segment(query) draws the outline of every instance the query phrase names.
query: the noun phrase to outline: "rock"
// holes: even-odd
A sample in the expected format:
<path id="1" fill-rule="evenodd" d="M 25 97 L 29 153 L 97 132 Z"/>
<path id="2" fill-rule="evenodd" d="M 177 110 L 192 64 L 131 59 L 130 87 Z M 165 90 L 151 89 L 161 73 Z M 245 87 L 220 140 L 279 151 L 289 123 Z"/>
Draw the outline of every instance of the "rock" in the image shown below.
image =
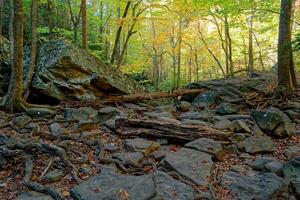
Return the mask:
<path id="1" fill-rule="evenodd" d="M 300 147 L 299 145 L 297 146 L 289 146 L 284 150 L 284 154 L 288 160 L 295 159 L 293 158 L 300 157 Z"/>
<path id="2" fill-rule="evenodd" d="M 154 159 L 158 160 L 164 158 L 167 153 L 167 152 L 160 150 L 153 152 L 153 154 L 152 154 Z"/>
<path id="3" fill-rule="evenodd" d="M 273 161 L 268 163 L 264 166 L 269 172 L 270 172 L 280 176 L 282 172 L 283 164 L 281 162 L 277 161 Z"/>
<path id="4" fill-rule="evenodd" d="M 5 145 L 9 139 L 8 138 L 8 137 L 4 135 L 0 135 L 0 145 Z"/>
<path id="5" fill-rule="evenodd" d="M 181 122 L 173 118 L 165 117 L 157 117 L 157 120 L 160 121 L 167 122 L 180 125 L 181 123 Z"/>
<path id="6" fill-rule="evenodd" d="M 234 114 L 238 113 L 239 109 L 240 110 L 239 106 L 235 105 L 237 104 L 225 103 L 221 103 L 219 107 L 218 107 L 216 112 L 221 115 Z"/>
<path id="7" fill-rule="evenodd" d="M 249 127 L 248 127 L 246 123 L 240 120 L 234 120 L 229 126 L 228 128 L 232 131 L 235 132 L 242 132 L 251 133 L 251 131 Z"/>
<path id="8" fill-rule="evenodd" d="M 111 155 L 113 159 L 114 158 L 118 159 L 124 162 L 128 162 L 139 163 L 144 157 L 143 153 L 139 152 L 129 152 L 127 153 L 124 152 L 120 153 L 115 153 Z"/>
<path id="9" fill-rule="evenodd" d="M 286 110 L 285 113 L 288 117 L 294 121 L 295 120 L 299 120 L 300 118 L 300 111 L 296 112 L 298 111 L 292 110 Z"/>
<path id="10" fill-rule="evenodd" d="M 0 155 L 0 169 L 4 167 L 7 163 L 7 162 L 6 158 L 5 158 Z"/>
<path id="11" fill-rule="evenodd" d="M 271 173 L 267 173 L 259 175 L 255 175 L 251 176 L 242 175 L 236 172 L 228 171 L 230 172 L 226 172 L 222 178 L 222 185 L 228 187 L 231 191 L 237 198 L 235 199 L 248 200 L 260 200 L 275 199 L 279 199 L 287 190 L 283 179 Z"/>
<path id="12" fill-rule="evenodd" d="M 254 111 L 252 114 L 253 119 L 254 119 L 261 129 L 265 131 L 272 136 L 281 138 L 286 137 L 292 135 L 293 131 L 294 131 L 294 127 L 291 121 L 288 116 L 278 109 L 276 108 L 269 108 L 266 112 L 258 111 Z"/>
<path id="13" fill-rule="evenodd" d="M 174 118 L 174 117 L 171 113 L 167 112 L 145 112 L 144 115 L 151 118 L 166 117 L 170 118 Z"/>
<path id="14" fill-rule="evenodd" d="M 61 126 L 59 123 L 52 123 L 49 128 L 50 130 L 51 135 L 55 136 L 56 137 L 64 135 L 66 132 L 67 131 L 63 128 Z"/>
<path id="15" fill-rule="evenodd" d="M 16 117 L 13 121 L 12 123 L 14 123 L 12 124 L 19 128 L 22 128 L 28 124 L 32 121 L 31 117 L 30 117 L 27 115 L 23 115 Z"/>
<path id="16" fill-rule="evenodd" d="M 43 179 L 48 181 L 49 182 L 56 182 L 60 180 L 62 178 L 63 178 L 66 173 L 62 170 L 56 169 L 55 170 L 48 172 L 43 178 Z"/>
<path id="17" fill-rule="evenodd" d="M 176 107 L 173 105 L 161 105 L 163 106 L 159 106 L 155 108 L 155 112 L 166 112 L 171 113 L 176 112 Z"/>
<path id="18" fill-rule="evenodd" d="M 251 136 L 246 139 L 238 144 L 239 148 L 240 148 L 244 149 L 246 153 L 259 153 L 268 152 L 272 152 L 276 149 L 276 145 L 275 144 L 271 138 L 267 136 Z"/>
<path id="19" fill-rule="evenodd" d="M 153 180 L 153 175 L 149 174 L 150 175 L 138 176 L 121 175 L 113 174 L 101 174 L 101 175 L 94 177 L 83 183 L 71 189 L 70 193 L 71 197 L 75 200 L 118 200 L 122 199 L 131 200 L 147 200 L 155 196 L 156 192 L 155 188 L 155 184 Z"/>
<path id="20" fill-rule="evenodd" d="M 95 129 L 95 123 L 91 120 L 81 120 L 83 121 L 79 121 L 76 127 L 76 131 L 81 132 L 86 131 L 90 131 Z"/>
<path id="21" fill-rule="evenodd" d="M 264 134 L 264 133 L 256 123 L 252 128 L 251 131 L 252 133 L 258 136 L 263 136 Z"/>
<path id="22" fill-rule="evenodd" d="M 154 180 L 156 187 L 156 194 L 155 198 L 152 199 L 155 200 L 190 200 L 194 199 L 194 192 L 193 188 L 189 186 L 174 179 L 165 173 L 159 171 L 154 174 Z"/>
<path id="23" fill-rule="evenodd" d="M 110 119 L 112 119 L 118 115 L 120 115 L 120 111 L 117 109 L 113 107 L 106 107 L 99 110 L 98 118 L 98 121 L 101 123 L 103 123 Z"/>
<path id="24" fill-rule="evenodd" d="M 151 146 L 155 146 L 158 149 L 160 149 L 160 144 L 156 142 L 149 141 L 141 138 L 136 138 L 134 139 L 125 139 L 123 142 L 124 146 L 129 150 L 134 151 L 143 151 Z"/>
<path id="25" fill-rule="evenodd" d="M 116 174 L 118 171 L 115 166 L 111 165 L 106 165 L 100 164 L 99 169 L 99 174 Z"/>
<path id="26" fill-rule="evenodd" d="M 124 103 L 124 106 L 129 109 L 132 110 L 137 111 L 144 112 L 148 110 L 146 107 L 139 106 L 135 104 L 131 103 Z"/>
<path id="27" fill-rule="evenodd" d="M 29 116 L 34 117 L 48 118 L 52 118 L 56 115 L 56 111 L 54 110 L 53 110 L 46 108 L 30 108 L 26 110 L 26 112 Z"/>
<path id="28" fill-rule="evenodd" d="M 179 118 L 179 119 L 183 120 L 182 119 L 199 120 L 204 121 L 208 121 L 208 117 L 199 112 L 189 111 L 190 112 L 186 112 L 180 115 Z"/>
<path id="29" fill-rule="evenodd" d="M 41 101 L 49 101 L 51 98 L 59 101 L 66 100 L 85 100 L 97 99 L 104 97 L 108 94 L 113 94 L 117 95 L 124 94 L 131 94 L 142 91 L 143 89 L 138 83 L 115 68 L 105 64 L 91 54 L 89 52 L 70 43 L 65 42 L 62 40 L 52 40 L 40 46 L 37 57 L 35 76 L 32 83 L 35 92 L 32 96 L 32 98 L 39 96 Z M 26 70 L 29 65 L 29 58 L 27 62 L 24 63 Z"/>
<path id="30" fill-rule="evenodd" d="M 232 167 L 231 165 L 230 171 L 239 173 L 240 174 L 248 174 L 246 173 L 250 171 L 249 166 L 243 165 L 233 165 Z"/>
<path id="31" fill-rule="evenodd" d="M 260 171 L 264 169 L 266 164 L 267 164 L 274 161 L 274 158 L 258 157 L 251 163 L 250 162 L 250 166 L 255 170 Z"/>
<path id="32" fill-rule="evenodd" d="M 89 165 L 83 164 L 85 165 L 80 166 L 79 171 L 81 173 L 86 174 L 84 175 L 89 175 L 91 173 L 92 169 Z"/>
<path id="33" fill-rule="evenodd" d="M 212 91 L 209 91 L 202 93 L 197 96 L 193 101 L 192 103 L 194 106 L 201 107 L 207 107 L 212 105 L 216 103 L 216 99 L 219 95 L 216 92 Z"/>
<path id="34" fill-rule="evenodd" d="M 246 139 L 246 135 L 242 133 L 235 133 L 230 137 L 230 141 L 235 142 L 233 143 L 240 142 Z"/>
<path id="35" fill-rule="evenodd" d="M 300 196 L 300 157 L 294 158 L 296 159 L 291 160 L 285 164 L 284 165 L 282 171 L 285 179 L 289 181 L 295 193 L 299 196 Z"/>
<path id="36" fill-rule="evenodd" d="M 180 101 L 176 106 L 179 111 L 184 112 L 189 111 L 192 105 L 190 102 L 184 101 Z"/>
<path id="37" fill-rule="evenodd" d="M 210 171 L 213 163 L 209 154 L 195 150 L 184 148 L 182 148 L 176 152 L 172 153 L 168 153 L 166 156 L 163 164 L 166 166 L 166 169 L 169 169 L 178 173 L 180 176 L 188 181 L 200 186 L 207 186 L 209 182 L 208 177 L 210 177 Z"/>
<path id="38" fill-rule="evenodd" d="M 181 122 L 183 123 L 181 124 L 188 125 L 198 125 L 210 127 L 213 125 L 211 123 L 199 120 L 185 119 L 184 118 Z"/>
<path id="39" fill-rule="evenodd" d="M 66 120 L 71 120 L 86 121 L 88 120 L 97 121 L 98 111 L 90 107 L 81 107 L 77 109 L 65 109 L 64 116 Z"/>
<path id="40" fill-rule="evenodd" d="M 174 179 L 165 173 L 160 171 L 155 172 L 157 173 L 138 176 L 110 174 L 104 174 L 92 178 L 86 182 L 72 188 L 70 193 L 72 198 L 75 200 L 108 200 L 106 199 L 115 200 L 125 199 L 128 200 L 173 200 L 189 200 L 194 199 L 194 192 L 193 188 Z"/>
<path id="41" fill-rule="evenodd" d="M 198 139 L 189 143 L 185 144 L 185 147 L 188 148 L 193 149 L 207 153 L 208 153 L 218 160 L 220 161 L 223 160 L 224 154 L 224 152 L 221 143 L 216 141 L 212 139 L 205 138 L 202 138 Z"/>
<path id="42" fill-rule="evenodd" d="M 220 119 L 222 120 L 217 121 L 214 126 L 216 129 L 221 129 L 219 130 L 228 129 L 232 123 L 230 120 L 224 119 Z"/>
<path id="43" fill-rule="evenodd" d="M 110 119 L 106 121 L 105 121 L 104 125 L 113 130 L 117 129 L 116 128 L 116 126 L 115 119 Z"/>
<path id="44" fill-rule="evenodd" d="M 54 200 L 51 196 L 45 195 L 45 194 L 33 191 L 28 191 L 30 192 L 24 192 L 19 195 L 16 200 Z"/>
<path id="45" fill-rule="evenodd" d="M 119 146 L 115 145 L 117 144 L 112 143 L 104 145 L 104 150 L 109 151 L 107 152 L 113 153 L 119 151 Z"/>

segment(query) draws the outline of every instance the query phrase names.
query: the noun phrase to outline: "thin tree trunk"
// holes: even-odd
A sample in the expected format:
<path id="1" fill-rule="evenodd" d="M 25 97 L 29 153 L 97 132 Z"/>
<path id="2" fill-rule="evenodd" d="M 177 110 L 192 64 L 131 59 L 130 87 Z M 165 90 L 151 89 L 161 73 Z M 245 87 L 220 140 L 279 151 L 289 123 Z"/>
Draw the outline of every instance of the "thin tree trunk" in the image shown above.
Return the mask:
<path id="1" fill-rule="evenodd" d="M 233 55 L 232 50 L 232 40 L 230 34 L 230 29 L 227 15 L 225 14 L 224 18 L 225 28 L 225 36 L 227 39 L 228 50 L 229 64 L 230 74 L 233 74 L 234 67 L 233 64 L 232 53 Z"/>
<path id="2" fill-rule="evenodd" d="M 82 18 L 82 47 L 85 49 L 87 49 L 87 20 L 86 5 L 86 0 L 81 0 Z"/>
<path id="3" fill-rule="evenodd" d="M 249 43 L 248 56 L 249 58 L 248 71 L 252 71 L 254 68 L 254 62 L 253 45 L 253 10 L 250 17 L 249 26 Z"/>
<path id="4" fill-rule="evenodd" d="M 22 102 L 23 86 L 22 82 L 23 80 L 23 25 L 24 21 L 23 10 L 23 1 L 21 0 L 14 0 L 14 7 L 15 11 L 14 16 L 14 52 L 13 57 L 14 59 L 12 67 L 10 82 L 8 92 L 5 97 L 4 100 L 4 106 L 5 110 L 11 113 L 15 112 L 13 111 L 18 111 L 23 109 Z"/>
<path id="5" fill-rule="evenodd" d="M 278 51 L 278 85 L 284 87 L 290 91 L 294 88 L 294 85 L 292 80 L 292 76 L 291 69 L 293 68 L 292 63 L 293 58 L 291 42 L 291 24 L 292 4 L 293 0 L 281 0 L 281 8 L 280 19 L 279 30 Z"/>
<path id="6" fill-rule="evenodd" d="M 182 19 L 180 19 L 179 24 L 179 31 L 178 35 L 179 33 L 178 44 L 177 60 L 177 74 L 176 89 L 178 89 L 180 85 L 181 75 L 181 54 L 182 38 Z"/>
<path id="7" fill-rule="evenodd" d="M 123 26 L 122 22 L 119 26 L 117 31 L 115 40 L 112 54 L 111 59 L 111 64 L 115 64 L 113 63 L 115 62 L 118 49 L 118 48 L 120 44 L 120 40 L 123 27 Z M 125 8 L 122 18 L 122 19 L 126 18 L 127 15 L 130 7 L 131 1 L 128 1 Z"/>
<path id="8" fill-rule="evenodd" d="M 2 35 L 2 31 L 3 21 L 3 13 L 4 7 L 3 9 L 4 5 L 4 1 L 6 0 L 0 0 L 0 35 Z"/>
<path id="9" fill-rule="evenodd" d="M 9 42 L 10 58 L 10 64 L 13 65 L 13 61 L 14 47 L 14 33 L 13 29 L 14 13 L 14 2 L 11 0 L 10 3 L 10 14 L 9 31 L 9 40 L 10 44 Z"/>
<path id="10" fill-rule="evenodd" d="M 259 47 L 259 57 L 263 72 L 264 70 L 265 72 L 265 66 L 263 61 L 262 48 L 259 41 L 258 40 L 257 36 L 253 33 L 254 38 L 258 47 Z"/>
<path id="11" fill-rule="evenodd" d="M 48 24 L 50 37 L 54 36 L 53 35 L 54 24 L 53 17 L 53 5 L 52 0 L 47 0 L 47 4 L 48 18 Z"/>
<path id="12" fill-rule="evenodd" d="M 24 100 L 26 101 L 27 98 L 29 93 L 29 88 L 33 78 L 36 64 L 37 46 L 37 32 L 38 14 L 38 10 L 39 0 L 32 0 L 31 9 L 31 30 L 32 34 L 31 43 L 31 53 L 29 69 L 23 88 L 24 92 Z"/>

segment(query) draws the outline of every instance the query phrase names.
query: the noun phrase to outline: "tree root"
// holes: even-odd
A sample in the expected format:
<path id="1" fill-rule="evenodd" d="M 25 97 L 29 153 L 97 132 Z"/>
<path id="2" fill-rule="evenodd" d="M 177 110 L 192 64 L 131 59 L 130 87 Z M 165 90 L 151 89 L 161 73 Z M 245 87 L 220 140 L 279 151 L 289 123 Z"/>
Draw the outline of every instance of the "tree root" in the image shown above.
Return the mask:
<path id="1" fill-rule="evenodd" d="M 55 189 L 51 188 L 51 187 L 36 183 L 32 181 L 28 181 L 24 180 L 23 183 L 25 187 L 26 185 L 26 187 L 38 192 L 48 195 L 52 196 L 55 200 L 66 200 L 60 192 Z"/>

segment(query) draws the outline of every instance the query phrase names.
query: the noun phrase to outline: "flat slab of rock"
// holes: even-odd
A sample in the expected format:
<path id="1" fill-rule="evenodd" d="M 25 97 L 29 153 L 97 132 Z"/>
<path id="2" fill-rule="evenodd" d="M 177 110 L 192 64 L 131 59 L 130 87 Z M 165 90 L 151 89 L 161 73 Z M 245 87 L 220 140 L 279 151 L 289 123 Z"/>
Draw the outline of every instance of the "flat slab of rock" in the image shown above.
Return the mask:
<path id="1" fill-rule="evenodd" d="M 165 158 L 164 163 L 167 169 L 167 170 L 171 170 L 176 172 L 177 173 L 182 177 L 188 181 L 198 185 L 201 186 L 205 186 L 207 185 L 209 181 L 208 180 L 210 176 L 210 171 L 213 163 L 210 155 L 206 153 L 195 150 L 185 148 L 181 148 L 181 149 L 174 153 L 168 153 Z"/>
<path id="2" fill-rule="evenodd" d="M 227 187 L 236 195 L 235 199 L 246 200 L 258 200 L 277 199 L 283 194 L 287 187 L 285 187 L 284 180 L 276 175 L 271 173 L 266 173 L 261 175 L 257 175 L 251 176 L 242 175 L 236 172 L 228 171 L 230 172 L 225 173 L 222 179 L 222 185 Z"/>
<path id="3" fill-rule="evenodd" d="M 162 200 L 160 199 L 169 200 L 189 200 L 194 199 L 194 190 L 189 186 L 174 179 L 165 173 L 158 171 L 157 173 L 140 176 L 122 175 L 112 174 L 105 174 L 92 178 L 86 182 L 72 188 L 70 193 L 72 198 L 76 200 L 118 200 L 122 199 L 131 200 Z"/>
<path id="4" fill-rule="evenodd" d="M 128 149 L 134 151 L 142 151 L 146 149 L 152 145 L 153 146 L 155 146 L 159 148 L 160 146 L 160 144 L 156 142 L 149 141 L 141 138 L 136 138 L 134 139 L 125 139 L 123 142 L 124 146 Z"/>
<path id="5" fill-rule="evenodd" d="M 52 197 L 44 194 L 33 191 L 28 191 L 30 192 L 24 192 L 19 195 L 16 200 L 55 200 Z"/>
<path id="6" fill-rule="evenodd" d="M 284 175 L 284 178 L 287 179 L 290 183 L 293 189 L 298 196 L 300 196 L 300 157 L 294 158 L 296 159 L 291 160 L 284 165 L 282 170 Z"/>
<path id="7" fill-rule="evenodd" d="M 222 160 L 223 156 L 223 149 L 221 143 L 212 139 L 206 138 L 201 138 L 186 144 L 185 145 L 186 148 L 194 149 L 200 151 L 211 154 L 212 155 L 219 160 Z"/>
<path id="8" fill-rule="evenodd" d="M 271 152 L 275 150 L 276 146 L 274 142 L 271 138 L 272 137 L 264 136 L 250 136 L 240 143 L 239 142 L 239 147 L 245 150 L 245 152 L 250 153 L 256 153 Z"/>

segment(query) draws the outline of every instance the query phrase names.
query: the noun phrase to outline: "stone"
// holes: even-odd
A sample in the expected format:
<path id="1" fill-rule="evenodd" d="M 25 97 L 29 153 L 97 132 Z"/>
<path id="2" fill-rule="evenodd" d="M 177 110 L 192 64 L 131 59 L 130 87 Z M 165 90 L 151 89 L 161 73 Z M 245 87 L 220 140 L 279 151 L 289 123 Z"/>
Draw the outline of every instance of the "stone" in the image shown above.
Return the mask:
<path id="1" fill-rule="evenodd" d="M 5 145 L 7 142 L 8 141 L 8 137 L 4 135 L 0 135 L 0 145 Z"/>
<path id="2" fill-rule="evenodd" d="M 106 174 L 102 174 L 98 176 L 94 177 L 87 181 L 71 189 L 71 197 L 75 200 L 108 200 L 106 199 L 115 200 L 125 199 L 128 200 L 173 200 L 189 200 L 194 199 L 194 192 L 193 188 L 172 178 L 164 172 L 158 171 L 153 174 L 149 174 L 140 176 L 123 175 L 119 175 L 112 173 Z"/>
<path id="3" fill-rule="evenodd" d="M 81 120 L 83 121 L 79 121 L 76 127 L 76 131 L 82 132 L 85 131 L 90 131 L 95 129 L 95 123 L 91 120 Z"/>
<path id="4" fill-rule="evenodd" d="M 228 128 L 232 131 L 235 132 L 242 132 L 251 133 L 251 131 L 249 127 L 248 127 L 246 123 L 240 120 L 234 120 L 229 126 Z"/>
<path id="5" fill-rule="evenodd" d="M 251 115 L 256 122 L 262 130 L 267 132 L 270 135 L 276 137 L 284 138 L 285 137 L 291 136 L 294 130 L 294 127 L 289 117 L 280 110 L 276 108 L 269 108 L 266 112 L 258 111 L 253 111 Z"/>
<path id="6" fill-rule="evenodd" d="M 128 162 L 139 163 L 144 157 L 143 153 L 139 152 L 123 152 L 121 153 L 115 153 L 111 155 L 113 159 L 114 158 L 118 159 L 124 162 Z"/>
<path id="7" fill-rule="evenodd" d="M 258 200 L 277 199 L 281 197 L 283 193 L 287 191 L 287 187 L 286 187 L 283 179 L 274 174 L 270 173 L 259 174 L 250 176 L 240 174 L 236 172 L 229 171 L 223 175 L 222 180 L 222 185 L 229 188 L 231 192 L 235 195 L 235 199 L 248 200 Z"/>
<path id="8" fill-rule="evenodd" d="M 280 176 L 282 172 L 283 165 L 284 164 L 278 161 L 273 161 L 268 163 L 263 167 L 267 168 L 265 169 L 270 172 Z"/>
<path id="9" fill-rule="evenodd" d="M 36 64 L 36 69 L 32 83 L 35 92 L 31 94 L 32 98 L 39 102 L 47 102 L 51 100 L 56 102 L 66 100 L 90 100 L 102 98 L 110 94 L 118 95 L 131 94 L 143 91 L 143 88 L 134 80 L 117 69 L 104 63 L 87 51 L 77 46 L 62 40 L 50 40 L 39 47 Z M 24 59 L 25 70 L 28 69 L 30 59 Z"/>
<path id="10" fill-rule="evenodd" d="M 212 124 L 211 123 L 199 120 L 185 119 L 184 118 L 181 122 L 183 123 L 181 124 L 188 125 L 199 125 L 203 126 L 212 127 Z"/>
<path id="11" fill-rule="evenodd" d="M 222 120 L 217 121 L 214 126 L 216 129 L 220 129 L 221 130 L 226 129 L 230 128 L 228 127 L 233 123 L 229 120 L 225 119 L 220 119 Z"/>
<path id="12" fill-rule="evenodd" d="M 154 174 L 154 180 L 156 187 L 156 196 L 151 200 L 190 200 L 194 199 L 194 192 L 193 188 L 185 184 L 174 179 L 165 173 L 160 171 L 159 171 Z"/>
<path id="13" fill-rule="evenodd" d="M 246 153 L 256 153 L 273 152 L 276 148 L 276 146 L 274 142 L 271 138 L 272 137 L 264 136 L 250 136 L 243 141 L 238 144 L 239 148 L 244 149 Z"/>
<path id="14" fill-rule="evenodd" d="M 115 119 L 110 119 L 106 121 L 105 121 L 104 125 L 113 130 L 117 129 L 116 128 L 116 126 Z"/>
<path id="15" fill-rule="evenodd" d="M 143 151 L 151 146 L 155 146 L 158 149 L 160 149 L 160 144 L 156 142 L 149 141 L 141 138 L 136 138 L 134 139 L 125 139 L 123 142 L 124 146 L 129 150 L 134 151 Z"/>
<path id="16" fill-rule="evenodd" d="M 83 164 L 85 165 L 80 166 L 79 171 L 81 173 L 86 174 L 84 175 L 89 175 L 91 173 L 92 169 L 89 165 Z"/>
<path id="17" fill-rule="evenodd" d="M 87 181 L 71 189 L 70 192 L 71 197 L 75 200 L 108 200 L 106 199 L 114 200 L 118 200 L 122 199 L 133 200 L 139 199 L 140 200 L 147 200 L 154 196 L 155 196 L 156 192 L 155 188 L 155 184 L 153 180 L 153 175 L 135 176 L 122 175 L 112 174 L 101 174 L 101 175 L 93 177 Z"/>
<path id="18" fill-rule="evenodd" d="M 111 165 L 106 165 L 100 164 L 98 173 L 101 174 L 116 174 L 118 171 L 115 166 Z"/>
<path id="19" fill-rule="evenodd" d="M 98 122 L 103 123 L 104 123 L 108 120 L 110 119 L 114 119 L 116 116 L 120 116 L 121 114 L 121 113 L 117 108 L 111 107 L 104 107 L 106 108 L 101 108 L 98 113 Z"/>
<path id="20" fill-rule="evenodd" d="M 231 114 L 235 114 L 239 112 L 240 108 L 240 107 L 235 104 L 229 103 L 221 103 L 217 109 L 217 111 L 216 109 L 217 114 L 224 115 Z"/>
<path id="21" fill-rule="evenodd" d="M 104 145 L 104 150 L 109 151 L 107 152 L 113 153 L 119 151 L 119 146 L 113 143 L 109 143 L 109 144 Z"/>
<path id="22" fill-rule="evenodd" d="M 295 159 L 293 158 L 300 157 L 300 147 L 299 145 L 297 146 L 290 146 L 286 147 L 285 151 L 284 149 L 284 154 L 288 160 Z"/>
<path id="23" fill-rule="evenodd" d="M 283 174 L 285 179 L 289 181 L 289 182 L 292 187 L 292 188 L 297 195 L 300 196 L 300 157 L 298 157 L 294 159 L 289 161 L 290 162 L 285 163 L 282 169 Z"/>
<path id="24" fill-rule="evenodd" d="M 201 107 L 206 107 L 211 106 L 216 103 L 216 99 L 219 95 L 216 92 L 212 91 L 209 91 L 199 94 L 196 98 L 195 97 L 192 103 L 194 106 Z"/>
<path id="25" fill-rule="evenodd" d="M 65 109 L 64 116 L 66 120 L 74 120 L 83 121 L 92 120 L 92 121 L 96 120 L 96 119 L 98 115 L 98 111 L 90 107 L 81 107 L 77 109 Z"/>
<path id="26" fill-rule="evenodd" d="M 258 157 L 254 160 L 254 161 L 250 163 L 250 166 L 255 170 L 260 171 L 264 169 L 266 164 L 267 164 L 274 161 L 274 158 Z"/>
<path id="27" fill-rule="evenodd" d="M 54 200 L 51 196 L 45 195 L 45 194 L 33 191 L 27 191 L 29 192 L 24 192 L 19 195 L 16 200 Z"/>
<path id="28" fill-rule="evenodd" d="M 146 112 L 143 114 L 147 117 L 154 118 L 163 117 L 174 118 L 174 117 L 171 113 L 167 112 Z"/>
<path id="29" fill-rule="evenodd" d="M 175 124 L 179 125 L 182 123 L 180 121 L 173 118 L 167 117 L 157 117 L 157 119 L 156 120 L 164 122 L 172 123 Z"/>
<path id="30" fill-rule="evenodd" d="M 166 167 L 166 169 L 169 169 L 178 173 L 180 176 L 188 181 L 193 183 L 199 186 L 207 186 L 209 182 L 210 172 L 213 163 L 211 159 L 211 155 L 210 155 L 206 153 L 191 149 L 183 148 L 182 148 L 176 152 L 172 152 L 167 154 L 165 158 L 163 163 Z"/>
<path id="31" fill-rule="evenodd" d="M 26 109 L 26 112 L 29 116 L 34 117 L 51 118 L 52 118 L 56 115 L 56 111 L 51 109 L 45 108 L 28 108 L 30 109 Z"/>
<path id="32" fill-rule="evenodd" d="M 0 155 L 0 169 L 4 167 L 8 162 L 7 162 L 6 158 L 5 158 Z"/>
<path id="33" fill-rule="evenodd" d="M 179 111 L 184 112 L 189 111 L 192 105 L 190 102 L 184 101 L 180 101 L 176 106 Z"/>
<path id="34" fill-rule="evenodd" d="M 144 112 L 148 110 L 146 107 L 144 107 L 131 103 L 124 103 L 123 105 L 127 108 L 131 110 L 137 111 Z"/>
<path id="35" fill-rule="evenodd" d="M 56 137 L 64 135 L 66 132 L 67 131 L 63 128 L 61 126 L 59 123 L 51 123 L 49 127 L 51 135 L 55 136 Z"/>
<path id="36" fill-rule="evenodd" d="M 27 115 L 23 115 L 16 117 L 13 121 L 12 123 L 14 123 L 12 124 L 19 128 L 22 128 L 28 124 L 32 121 L 31 117 L 30 117 Z"/>
<path id="37" fill-rule="evenodd" d="M 56 182 L 58 181 L 65 176 L 66 173 L 63 170 L 55 169 L 54 170 L 49 172 L 46 174 L 45 175 L 43 178 L 43 179 L 48 181 L 49 182 Z"/>
<path id="38" fill-rule="evenodd" d="M 158 160 L 164 158 L 167 153 L 167 152 L 160 150 L 153 152 L 152 155 L 154 159 Z"/>
<path id="39" fill-rule="evenodd" d="M 235 143 L 238 142 L 240 142 L 246 139 L 246 135 L 242 133 L 234 133 L 230 138 L 231 141 Z"/>
<path id="40" fill-rule="evenodd" d="M 180 119 L 182 120 L 185 119 L 195 120 L 208 121 L 208 117 L 199 112 L 189 111 L 190 112 L 186 112 L 180 115 L 179 118 Z"/>
<path id="41" fill-rule="evenodd" d="M 251 131 L 254 135 L 261 136 L 265 135 L 264 134 L 264 133 L 256 123 L 252 128 Z"/>
<path id="42" fill-rule="evenodd" d="M 200 151 L 207 153 L 208 153 L 214 157 L 216 159 L 220 161 L 223 160 L 224 154 L 224 152 L 221 143 L 212 139 L 206 138 L 201 138 L 194 141 L 190 142 L 186 144 L 185 145 L 186 148 L 194 149 Z"/>

